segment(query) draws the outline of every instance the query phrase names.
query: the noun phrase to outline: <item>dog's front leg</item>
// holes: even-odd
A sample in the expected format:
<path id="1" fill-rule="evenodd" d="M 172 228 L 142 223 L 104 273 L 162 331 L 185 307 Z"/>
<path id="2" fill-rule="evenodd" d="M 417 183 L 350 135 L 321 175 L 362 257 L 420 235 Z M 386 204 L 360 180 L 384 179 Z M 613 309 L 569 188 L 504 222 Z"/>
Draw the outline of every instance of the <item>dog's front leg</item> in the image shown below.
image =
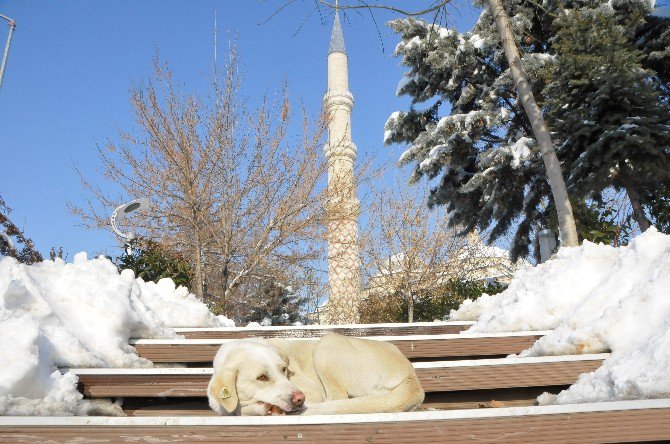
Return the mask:
<path id="1" fill-rule="evenodd" d="M 300 414 L 303 415 L 320 415 L 333 414 L 330 410 L 327 402 L 321 402 L 319 403 L 315 403 L 306 405 Z"/>

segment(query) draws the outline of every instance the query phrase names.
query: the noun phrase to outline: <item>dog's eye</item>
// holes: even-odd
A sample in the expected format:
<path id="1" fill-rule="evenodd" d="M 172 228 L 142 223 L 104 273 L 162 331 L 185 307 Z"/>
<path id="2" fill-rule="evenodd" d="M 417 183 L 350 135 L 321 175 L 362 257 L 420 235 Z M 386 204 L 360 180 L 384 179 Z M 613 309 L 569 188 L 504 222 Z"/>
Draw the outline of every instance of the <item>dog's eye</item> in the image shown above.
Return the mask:
<path id="1" fill-rule="evenodd" d="M 259 381 L 268 381 L 268 376 L 266 374 L 262 374 L 255 378 Z"/>
<path id="2" fill-rule="evenodd" d="M 281 371 L 282 373 L 286 373 L 287 371 L 287 367 L 285 366 L 283 367 L 282 367 Z"/>

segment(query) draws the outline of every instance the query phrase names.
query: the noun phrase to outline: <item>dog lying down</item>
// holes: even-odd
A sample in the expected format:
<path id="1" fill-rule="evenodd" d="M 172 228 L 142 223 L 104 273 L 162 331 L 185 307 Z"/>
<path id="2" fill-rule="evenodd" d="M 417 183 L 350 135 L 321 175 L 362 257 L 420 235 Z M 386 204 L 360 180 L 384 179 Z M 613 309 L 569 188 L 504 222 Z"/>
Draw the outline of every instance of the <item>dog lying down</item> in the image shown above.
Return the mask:
<path id="1" fill-rule="evenodd" d="M 241 339 L 224 343 L 215 356 L 213 376 L 208 386 L 207 393 L 210 407 L 221 415 L 343 414 L 411 411 L 420 406 L 424 399 L 424 392 L 411 364 L 396 346 L 389 343 L 342 336 L 337 334 L 329 334 L 319 339 L 312 340 L 260 339 Z"/>

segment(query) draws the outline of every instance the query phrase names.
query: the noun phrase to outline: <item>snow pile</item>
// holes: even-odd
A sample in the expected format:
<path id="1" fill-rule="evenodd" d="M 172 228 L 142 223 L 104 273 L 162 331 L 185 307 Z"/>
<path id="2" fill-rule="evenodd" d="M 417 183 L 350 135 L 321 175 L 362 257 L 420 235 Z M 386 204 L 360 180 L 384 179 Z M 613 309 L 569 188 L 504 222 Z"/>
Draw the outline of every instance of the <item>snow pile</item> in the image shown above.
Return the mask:
<path id="1" fill-rule="evenodd" d="M 164 279 L 155 284 L 136 279 L 131 269 L 119 273 L 113 263 L 106 259 L 88 260 L 85 253 L 78 253 L 71 264 L 60 260 L 42 262 L 28 266 L 8 257 L 0 257 L 0 415 L 21 415 L 87 414 L 102 410 L 108 413 L 113 409 L 110 405 L 84 401 L 76 389 L 76 376 L 62 375 L 55 367 L 128 367 L 151 366 L 151 362 L 138 356 L 128 342 L 130 337 L 177 337 L 172 326 L 230 326 L 230 321 L 216 317 L 200 302 L 183 287 L 176 288 L 172 280 Z"/>
<path id="2" fill-rule="evenodd" d="M 172 279 L 161 279 L 157 283 L 150 281 L 145 283 L 140 277 L 136 281 L 140 288 L 142 300 L 146 306 L 155 316 L 159 318 L 162 324 L 172 327 L 190 327 L 194 326 L 205 327 L 235 327 L 235 322 L 223 316 L 213 316 L 205 304 L 201 303 L 196 296 L 190 293 L 186 287 L 176 287 Z M 123 270 L 122 275 L 128 272 L 132 274 L 132 270 Z"/>
<path id="3" fill-rule="evenodd" d="M 520 355 L 531 356 L 612 352 L 597 371 L 581 375 L 574 385 L 557 396 L 544 395 L 539 398 L 540 403 L 570 403 L 645 398 L 670 397 L 670 263 L 670 237 L 651 228 L 624 247 L 617 248 L 586 242 L 579 248 L 562 248 L 552 260 L 538 266 L 519 271 L 507 290 L 496 296 L 484 296 L 475 301 L 467 301 L 456 311 L 452 311 L 451 318 L 457 320 L 478 320 L 468 332 L 494 332 L 528 330 L 554 330 Z"/>

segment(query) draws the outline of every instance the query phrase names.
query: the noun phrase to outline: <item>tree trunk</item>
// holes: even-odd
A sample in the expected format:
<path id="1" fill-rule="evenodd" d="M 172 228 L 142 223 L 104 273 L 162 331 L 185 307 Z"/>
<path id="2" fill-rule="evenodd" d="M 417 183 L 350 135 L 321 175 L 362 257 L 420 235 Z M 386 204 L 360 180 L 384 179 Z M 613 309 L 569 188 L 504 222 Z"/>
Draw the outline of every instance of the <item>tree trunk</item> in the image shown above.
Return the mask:
<path id="1" fill-rule="evenodd" d="M 407 296 L 406 298 L 408 306 L 408 322 L 410 323 L 414 322 L 414 302 L 412 293 L 410 292 Z"/>
<path id="2" fill-rule="evenodd" d="M 622 175 L 622 182 L 624 183 L 625 189 L 633 210 L 633 218 L 639 226 L 641 232 L 645 232 L 651 225 L 645 214 L 642 204 L 641 204 L 639 195 L 629 175 L 625 172 Z"/>
<path id="3" fill-rule="evenodd" d="M 227 260 L 222 266 L 221 279 L 221 289 L 222 293 L 219 299 L 219 305 L 224 314 L 226 312 L 226 304 L 228 299 L 229 285 L 228 283 L 229 281 L 230 272 Z"/>
<path id="4" fill-rule="evenodd" d="M 202 263 L 202 259 L 201 255 L 202 251 L 198 230 L 196 229 L 195 235 L 194 250 L 194 268 L 193 266 L 194 276 L 192 286 L 192 290 L 197 297 L 201 300 L 203 300 L 203 292 Z"/>
<path id="5" fill-rule="evenodd" d="M 488 0 L 488 4 L 499 32 L 503 47 L 517 91 L 519 101 L 521 102 L 529 119 L 545 165 L 548 180 L 552 193 L 557 212 L 561 242 L 562 246 L 578 246 L 578 237 L 575 222 L 564 179 L 561 172 L 560 163 L 555 152 L 549 129 L 534 98 L 531 86 L 521 64 L 520 54 L 514 40 L 508 17 L 501 0 Z"/>

